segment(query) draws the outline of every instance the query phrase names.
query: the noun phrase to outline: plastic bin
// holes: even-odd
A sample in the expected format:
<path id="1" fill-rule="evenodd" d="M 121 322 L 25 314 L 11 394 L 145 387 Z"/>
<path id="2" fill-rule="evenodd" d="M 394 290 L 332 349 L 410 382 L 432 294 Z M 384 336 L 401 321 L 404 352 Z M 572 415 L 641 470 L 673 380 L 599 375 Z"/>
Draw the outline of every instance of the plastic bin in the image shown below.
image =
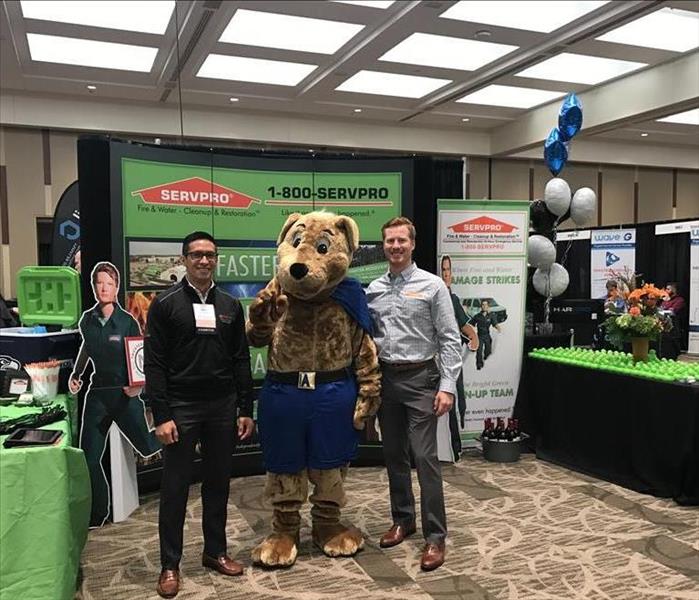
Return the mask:
<path id="1" fill-rule="evenodd" d="M 21 327 L 0 329 L 0 359 L 4 364 L 12 360 L 16 361 L 22 366 L 28 363 L 45 361 L 55 359 L 62 362 L 59 374 L 58 393 L 68 393 L 68 380 L 78 353 L 81 337 L 77 329 L 45 333 L 33 333 L 33 328 Z"/>

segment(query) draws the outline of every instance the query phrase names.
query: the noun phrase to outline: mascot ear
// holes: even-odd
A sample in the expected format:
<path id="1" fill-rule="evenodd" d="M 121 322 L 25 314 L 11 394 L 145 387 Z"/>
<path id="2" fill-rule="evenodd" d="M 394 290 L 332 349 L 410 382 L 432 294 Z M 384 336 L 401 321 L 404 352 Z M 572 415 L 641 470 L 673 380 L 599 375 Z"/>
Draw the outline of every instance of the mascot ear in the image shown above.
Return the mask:
<path id="1" fill-rule="evenodd" d="M 359 228 L 355 221 L 349 217 L 345 216 L 340 216 L 335 222 L 335 224 L 339 229 L 344 231 L 347 239 L 350 252 L 354 253 L 357 249 L 359 245 Z"/>
<path id="2" fill-rule="evenodd" d="M 281 244 L 290 228 L 303 216 L 299 213 L 292 213 L 287 219 L 281 230 L 277 240 L 277 245 Z"/>

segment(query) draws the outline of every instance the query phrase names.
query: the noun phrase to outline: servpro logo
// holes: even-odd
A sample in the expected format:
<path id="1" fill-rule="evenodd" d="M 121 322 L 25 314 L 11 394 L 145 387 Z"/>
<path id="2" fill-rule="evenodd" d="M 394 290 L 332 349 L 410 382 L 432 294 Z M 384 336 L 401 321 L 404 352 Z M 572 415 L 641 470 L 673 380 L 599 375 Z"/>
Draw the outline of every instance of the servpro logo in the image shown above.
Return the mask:
<path id="1" fill-rule="evenodd" d="M 483 216 L 461 222 L 447 227 L 454 233 L 478 233 L 501 234 L 507 234 L 519 229 L 515 226 L 497 220 L 487 216 Z"/>
<path id="2" fill-rule="evenodd" d="M 140 196 L 145 203 L 152 204 L 210 206 L 233 209 L 247 209 L 254 203 L 260 204 L 260 200 L 230 188 L 222 186 L 199 177 L 194 177 L 183 180 L 164 184 L 131 192 L 133 197 Z"/>

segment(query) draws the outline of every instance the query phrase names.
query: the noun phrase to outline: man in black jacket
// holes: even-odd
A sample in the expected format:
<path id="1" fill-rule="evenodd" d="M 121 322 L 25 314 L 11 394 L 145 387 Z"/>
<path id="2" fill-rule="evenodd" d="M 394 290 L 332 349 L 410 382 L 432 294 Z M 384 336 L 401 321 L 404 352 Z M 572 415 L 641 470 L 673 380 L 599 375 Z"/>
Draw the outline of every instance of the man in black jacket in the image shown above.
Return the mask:
<path id="1" fill-rule="evenodd" d="M 245 333 L 245 318 L 241 303 L 214 285 L 213 273 L 217 260 L 216 243 L 212 236 L 204 232 L 194 232 L 183 239 L 183 252 L 186 274 L 182 281 L 158 296 L 149 308 L 145 341 L 146 392 L 152 405 L 157 437 L 163 444 L 163 476 L 161 486 L 159 526 L 162 571 L 156 588 L 161 597 L 172 598 L 179 592 L 179 563 L 182 555 L 183 529 L 196 442 L 200 440 L 203 459 L 203 476 L 202 487 L 204 550 L 201 564 L 226 575 L 241 575 L 244 567 L 227 556 L 225 532 L 230 473 L 236 434 L 236 404 L 237 408 L 237 436 L 242 440 L 249 438 L 255 429 L 252 419 L 252 382 L 249 351 Z"/>

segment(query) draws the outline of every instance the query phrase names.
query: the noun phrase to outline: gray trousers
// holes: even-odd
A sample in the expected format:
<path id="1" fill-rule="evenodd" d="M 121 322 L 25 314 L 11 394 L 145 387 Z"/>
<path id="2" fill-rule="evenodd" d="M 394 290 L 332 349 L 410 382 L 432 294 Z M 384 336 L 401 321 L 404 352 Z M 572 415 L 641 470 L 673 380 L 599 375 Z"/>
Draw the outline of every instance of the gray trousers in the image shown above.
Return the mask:
<path id="1" fill-rule="evenodd" d="M 382 401 L 379 413 L 384 455 L 389 481 L 392 518 L 395 524 L 411 525 L 416 521 L 415 501 L 412 489 L 410 455 L 414 458 L 420 489 L 422 531 L 426 541 L 432 543 L 442 543 L 447 535 L 446 519 L 441 472 L 437 451 L 437 418 L 433 409 L 434 400 L 439 384 L 439 373 L 435 364 L 412 370 L 395 370 L 386 365 L 382 369 Z"/>

